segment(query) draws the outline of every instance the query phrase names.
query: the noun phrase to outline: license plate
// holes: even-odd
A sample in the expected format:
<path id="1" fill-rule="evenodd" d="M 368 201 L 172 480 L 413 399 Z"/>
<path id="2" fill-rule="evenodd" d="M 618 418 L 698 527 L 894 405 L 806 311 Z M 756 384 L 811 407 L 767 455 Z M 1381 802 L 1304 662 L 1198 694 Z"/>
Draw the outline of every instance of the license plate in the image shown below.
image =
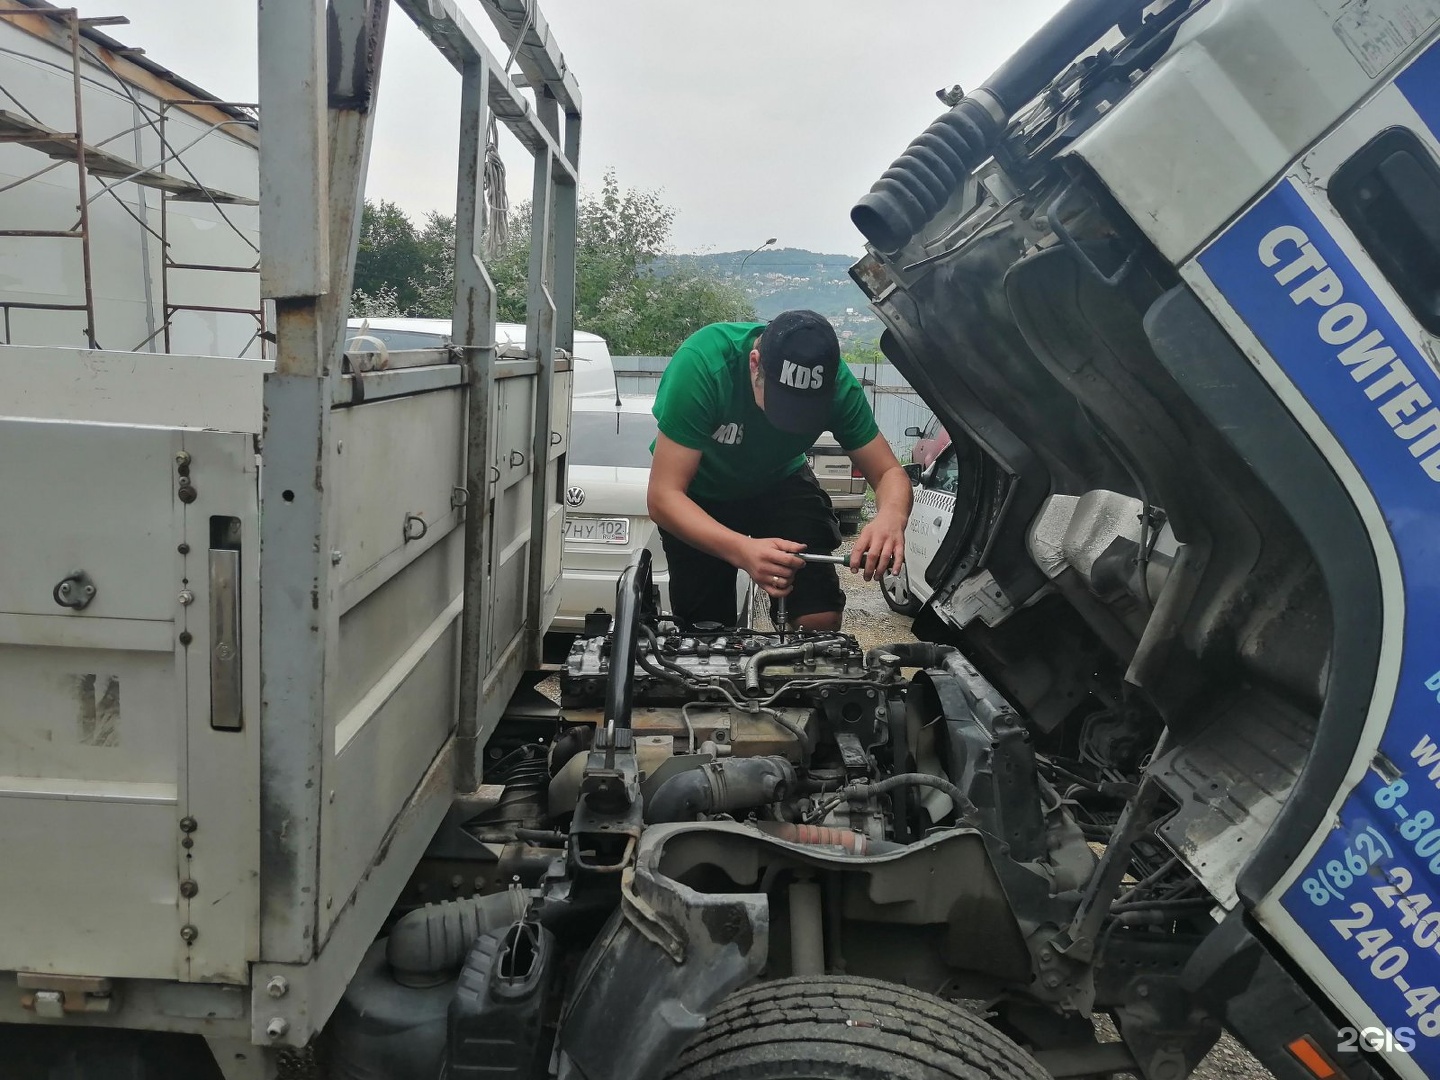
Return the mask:
<path id="1" fill-rule="evenodd" d="M 620 518 L 616 519 L 567 516 L 564 525 L 564 539 L 578 542 L 621 545 L 629 543 L 630 522 L 628 518 Z"/>

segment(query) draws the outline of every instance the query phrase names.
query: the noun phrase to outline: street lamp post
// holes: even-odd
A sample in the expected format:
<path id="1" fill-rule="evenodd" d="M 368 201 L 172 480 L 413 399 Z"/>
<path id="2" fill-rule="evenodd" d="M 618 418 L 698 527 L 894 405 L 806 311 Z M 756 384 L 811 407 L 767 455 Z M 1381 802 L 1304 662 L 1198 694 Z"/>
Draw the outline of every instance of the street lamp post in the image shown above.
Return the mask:
<path id="1" fill-rule="evenodd" d="M 771 237 L 762 244 L 742 258 L 740 265 L 737 271 L 737 276 L 743 272 L 744 266 L 747 260 L 761 250 L 777 243 L 777 237 Z"/>

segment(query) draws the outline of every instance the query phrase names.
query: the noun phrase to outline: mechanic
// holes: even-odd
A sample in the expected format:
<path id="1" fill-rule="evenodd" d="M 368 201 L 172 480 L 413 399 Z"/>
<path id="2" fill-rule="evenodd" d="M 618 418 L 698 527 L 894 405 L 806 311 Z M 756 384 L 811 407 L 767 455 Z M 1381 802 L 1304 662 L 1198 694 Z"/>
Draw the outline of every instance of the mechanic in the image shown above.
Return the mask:
<path id="1" fill-rule="evenodd" d="M 785 597 L 790 628 L 839 630 L 845 601 L 835 565 L 804 563 L 795 552 L 832 554 L 842 541 L 830 496 L 820 487 L 805 454 L 828 429 L 876 492 L 877 512 L 854 542 L 848 568 L 872 581 L 890 564 L 897 573 L 903 565 L 905 529 L 911 508 L 911 482 L 880 432 L 861 385 L 841 359 L 838 341 L 829 321 L 811 310 L 785 311 L 769 323 L 714 323 L 694 332 L 676 351 L 662 377 L 653 411 L 658 422 L 648 494 L 649 514 L 659 528 L 669 567 L 672 614 L 684 626 L 710 621 L 729 628 L 738 624 L 736 567 L 744 571 L 770 596 L 773 621 L 779 597 Z"/>

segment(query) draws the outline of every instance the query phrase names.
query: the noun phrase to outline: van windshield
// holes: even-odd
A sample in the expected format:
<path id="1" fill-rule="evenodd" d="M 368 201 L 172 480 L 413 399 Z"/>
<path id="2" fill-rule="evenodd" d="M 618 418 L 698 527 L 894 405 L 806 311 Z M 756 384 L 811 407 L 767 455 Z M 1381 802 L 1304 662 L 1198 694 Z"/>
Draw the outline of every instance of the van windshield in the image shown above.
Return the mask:
<path id="1" fill-rule="evenodd" d="M 605 467 L 649 468 L 651 463 L 650 445 L 657 435 L 657 420 L 649 412 L 591 411 L 578 409 L 572 412 L 571 427 L 570 460 L 572 464 Z"/>

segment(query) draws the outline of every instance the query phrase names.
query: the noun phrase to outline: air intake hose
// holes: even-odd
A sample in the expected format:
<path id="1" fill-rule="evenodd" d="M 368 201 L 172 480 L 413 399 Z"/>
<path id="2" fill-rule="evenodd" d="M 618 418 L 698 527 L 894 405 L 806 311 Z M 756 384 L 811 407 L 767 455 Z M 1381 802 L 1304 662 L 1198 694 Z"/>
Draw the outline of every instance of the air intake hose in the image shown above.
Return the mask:
<path id="1" fill-rule="evenodd" d="M 787 759 L 781 757 L 724 758 L 671 777 L 646 802 L 644 815 L 646 823 L 694 821 L 701 812 L 727 812 L 755 807 L 783 800 L 794 786 L 796 778 L 793 766 Z"/>
<path id="2" fill-rule="evenodd" d="M 397 921 L 388 936 L 386 958 L 395 981 L 406 987 L 424 987 L 437 985 L 456 975 L 479 935 L 519 920 L 523 915 L 523 903 L 507 892 L 432 904 L 410 912 Z"/>
<path id="3" fill-rule="evenodd" d="M 913 142 L 851 210 L 852 222 L 876 249 L 887 254 L 899 251 L 936 216 L 963 182 L 985 160 L 1014 113 L 1043 90 L 1063 70 L 1126 16 L 1141 12 L 1150 0 L 1071 0 L 977 90 L 940 117 Z"/>

